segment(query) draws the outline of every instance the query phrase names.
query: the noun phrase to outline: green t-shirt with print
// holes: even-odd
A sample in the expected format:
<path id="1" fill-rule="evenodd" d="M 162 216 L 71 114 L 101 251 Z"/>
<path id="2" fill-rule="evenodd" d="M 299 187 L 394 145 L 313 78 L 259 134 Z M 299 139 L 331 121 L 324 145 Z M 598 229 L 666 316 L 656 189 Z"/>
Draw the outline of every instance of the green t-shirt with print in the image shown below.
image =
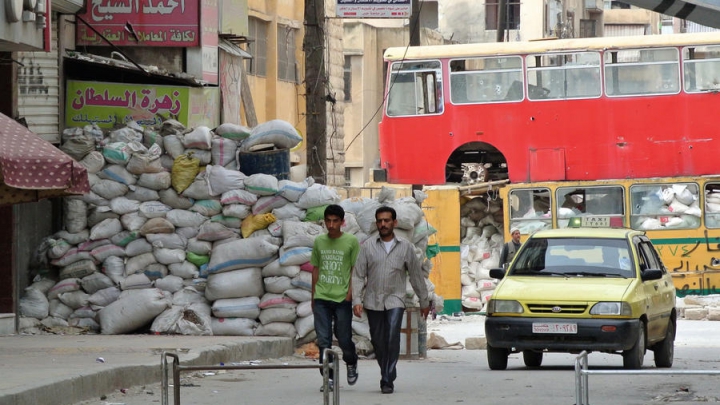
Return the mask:
<path id="1" fill-rule="evenodd" d="M 337 302 L 341 302 L 345 300 L 350 285 L 351 273 L 360 249 L 358 239 L 353 234 L 343 233 L 339 238 L 330 238 L 327 234 L 319 235 L 315 239 L 310 263 L 319 269 L 314 298 Z"/>

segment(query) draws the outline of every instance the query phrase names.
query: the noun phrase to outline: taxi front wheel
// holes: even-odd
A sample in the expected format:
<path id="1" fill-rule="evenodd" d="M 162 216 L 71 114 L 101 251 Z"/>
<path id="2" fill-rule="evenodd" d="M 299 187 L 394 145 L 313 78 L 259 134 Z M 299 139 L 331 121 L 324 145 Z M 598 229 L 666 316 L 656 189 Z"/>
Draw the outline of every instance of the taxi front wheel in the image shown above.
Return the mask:
<path id="1" fill-rule="evenodd" d="M 489 368 L 492 370 L 505 370 L 507 367 L 509 351 L 503 348 L 497 348 L 493 347 L 488 344 L 487 347 L 487 357 Z"/>
<path id="2" fill-rule="evenodd" d="M 623 367 L 626 369 L 639 369 L 642 367 L 646 348 L 645 343 L 645 326 L 644 322 L 640 322 L 640 325 L 636 342 L 634 346 L 629 350 L 624 351 L 622 355 L 623 357 Z"/>

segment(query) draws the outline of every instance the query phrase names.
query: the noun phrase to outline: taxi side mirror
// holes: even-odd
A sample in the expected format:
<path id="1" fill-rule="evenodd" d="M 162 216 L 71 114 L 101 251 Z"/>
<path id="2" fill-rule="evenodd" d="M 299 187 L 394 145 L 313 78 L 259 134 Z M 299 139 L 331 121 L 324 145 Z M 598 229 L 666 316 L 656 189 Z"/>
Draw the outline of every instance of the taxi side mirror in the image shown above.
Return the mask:
<path id="1" fill-rule="evenodd" d="M 489 275 L 491 278 L 500 280 L 504 278 L 505 272 L 505 270 L 501 268 L 494 268 L 496 269 L 492 269 L 489 271 Z"/>
<path id="2" fill-rule="evenodd" d="M 661 279 L 663 277 L 663 273 L 662 270 L 658 269 L 645 269 L 645 270 L 641 272 L 641 277 L 642 281 L 646 281 L 657 280 Z"/>

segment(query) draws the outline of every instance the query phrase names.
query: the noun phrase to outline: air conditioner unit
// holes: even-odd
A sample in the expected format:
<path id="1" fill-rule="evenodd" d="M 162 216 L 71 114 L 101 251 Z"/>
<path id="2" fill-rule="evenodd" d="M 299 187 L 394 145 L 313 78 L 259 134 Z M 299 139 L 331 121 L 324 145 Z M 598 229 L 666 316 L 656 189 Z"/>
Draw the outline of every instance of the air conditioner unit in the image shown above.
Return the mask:
<path id="1" fill-rule="evenodd" d="M 51 5 L 52 11 L 62 14 L 75 14 L 81 10 L 84 6 L 84 0 L 52 0 Z"/>

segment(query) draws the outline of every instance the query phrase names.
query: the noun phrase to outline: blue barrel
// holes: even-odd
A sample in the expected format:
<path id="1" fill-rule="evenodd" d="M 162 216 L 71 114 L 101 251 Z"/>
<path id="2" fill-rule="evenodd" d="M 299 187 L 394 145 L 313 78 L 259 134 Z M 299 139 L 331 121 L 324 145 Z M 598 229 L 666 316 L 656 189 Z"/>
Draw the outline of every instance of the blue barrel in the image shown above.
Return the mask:
<path id="1" fill-rule="evenodd" d="M 276 149 L 278 150 L 250 152 L 238 152 L 238 158 L 240 171 L 247 176 L 260 173 L 274 176 L 279 180 L 285 180 L 289 179 L 290 167 L 290 160 L 289 149 Z"/>

